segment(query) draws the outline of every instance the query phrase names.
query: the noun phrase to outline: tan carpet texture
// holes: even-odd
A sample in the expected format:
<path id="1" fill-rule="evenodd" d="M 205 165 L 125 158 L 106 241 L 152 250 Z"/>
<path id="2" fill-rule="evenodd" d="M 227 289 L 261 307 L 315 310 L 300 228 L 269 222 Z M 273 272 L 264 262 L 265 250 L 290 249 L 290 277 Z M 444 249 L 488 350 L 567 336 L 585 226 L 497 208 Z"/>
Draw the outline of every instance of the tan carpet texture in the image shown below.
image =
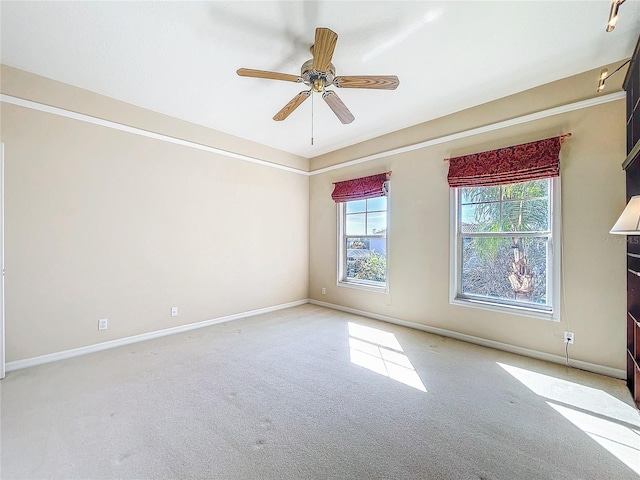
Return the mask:
<path id="1" fill-rule="evenodd" d="M 538 479 L 638 479 L 640 470 L 640 418 L 622 381 L 551 364 L 312 305 L 302 306 L 9 373 L 1 383 L 1 475 L 3 479 L 352 479 L 515 480 Z"/>

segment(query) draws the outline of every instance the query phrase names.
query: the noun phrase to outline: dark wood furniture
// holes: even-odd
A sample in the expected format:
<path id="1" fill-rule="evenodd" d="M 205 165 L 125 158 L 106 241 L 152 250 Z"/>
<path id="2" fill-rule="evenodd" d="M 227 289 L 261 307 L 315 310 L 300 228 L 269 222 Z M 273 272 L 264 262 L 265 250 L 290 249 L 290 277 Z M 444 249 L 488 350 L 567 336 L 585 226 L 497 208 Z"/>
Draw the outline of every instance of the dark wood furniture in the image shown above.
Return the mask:
<path id="1" fill-rule="evenodd" d="M 627 265 L 628 269 L 627 278 L 627 383 L 636 404 L 640 409 L 640 235 L 629 235 L 627 239 Z M 626 90 L 627 108 L 627 123 L 626 127 L 627 139 L 627 151 L 628 155 L 623 164 L 623 168 L 626 172 L 626 190 L 627 202 L 633 195 L 640 195 L 640 38 L 639 38 L 622 87 Z"/>

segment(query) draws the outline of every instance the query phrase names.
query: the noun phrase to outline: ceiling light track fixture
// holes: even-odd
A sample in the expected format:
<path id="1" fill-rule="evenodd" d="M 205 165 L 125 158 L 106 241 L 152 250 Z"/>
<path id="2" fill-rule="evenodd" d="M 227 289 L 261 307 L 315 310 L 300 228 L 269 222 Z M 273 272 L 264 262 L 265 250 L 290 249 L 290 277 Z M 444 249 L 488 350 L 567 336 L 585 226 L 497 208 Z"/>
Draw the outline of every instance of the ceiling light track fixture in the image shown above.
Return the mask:
<path id="1" fill-rule="evenodd" d="M 629 59 L 622 64 L 617 68 L 610 74 L 608 73 L 608 69 L 605 68 L 601 70 L 600 74 L 598 87 L 596 92 L 599 93 L 605 88 L 605 84 L 606 80 L 622 69 L 624 66 L 630 63 L 631 59 Z"/>
<path id="2" fill-rule="evenodd" d="M 310 48 L 313 58 L 302 64 L 300 76 L 275 72 L 242 68 L 237 70 L 237 75 L 242 76 L 303 83 L 310 89 L 299 93 L 272 118 L 277 121 L 284 120 L 309 97 L 314 93 L 322 94 L 323 99 L 342 123 L 347 124 L 351 123 L 355 118 L 336 93 L 332 90 L 327 90 L 327 87 L 395 90 L 399 84 L 398 76 L 336 76 L 334 66 L 331 62 L 337 41 L 338 35 L 330 29 L 320 27 L 315 30 L 315 43 Z"/>
<path id="3" fill-rule="evenodd" d="M 611 0 L 611 5 L 609 17 L 606 28 L 606 32 L 610 32 L 614 30 L 618 20 L 618 12 L 619 6 L 627 0 Z"/>

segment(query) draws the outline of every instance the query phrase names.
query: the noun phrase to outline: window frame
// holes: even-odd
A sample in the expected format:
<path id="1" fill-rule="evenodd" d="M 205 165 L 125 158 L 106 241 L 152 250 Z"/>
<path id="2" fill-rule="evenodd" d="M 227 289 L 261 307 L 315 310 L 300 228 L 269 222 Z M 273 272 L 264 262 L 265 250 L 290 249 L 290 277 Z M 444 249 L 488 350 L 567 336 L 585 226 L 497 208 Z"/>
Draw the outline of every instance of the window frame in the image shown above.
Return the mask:
<path id="1" fill-rule="evenodd" d="M 385 270 L 385 280 L 384 285 L 380 283 L 366 280 L 351 280 L 346 278 L 346 238 L 350 237 L 365 238 L 383 238 L 378 235 L 351 235 L 347 236 L 345 233 L 346 209 L 347 202 L 337 203 L 337 239 L 338 243 L 337 254 L 337 276 L 336 285 L 338 286 L 365 290 L 383 293 L 389 293 L 389 235 L 390 203 L 390 182 L 385 183 L 386 198 L 387 200 L 386 211 L 385 250 L 386 259 Z"/>
<path id="2" fill-rule="evenodd" d="M 459 194 L 460 188 L 450 188 L 450 275 L 449 298 L 450 304 L 492 311 L 548 320 L 556 322 L 560 322 L 561 278 L 561 185 L 560 177 L 550 178 L 549 199 L 550 206 L 549 211 L 549 245 L 547 259 L 547 294 L 549 298 L 548 305 L 544 307 L 527 306 L 506 300 L 485 299 L 461 295 L 462 279 L 462 245 L 461 238 L 466 235 L 459 232 L 460 211 Z M 497 233 L 495 236 L 504 236 Z"/>

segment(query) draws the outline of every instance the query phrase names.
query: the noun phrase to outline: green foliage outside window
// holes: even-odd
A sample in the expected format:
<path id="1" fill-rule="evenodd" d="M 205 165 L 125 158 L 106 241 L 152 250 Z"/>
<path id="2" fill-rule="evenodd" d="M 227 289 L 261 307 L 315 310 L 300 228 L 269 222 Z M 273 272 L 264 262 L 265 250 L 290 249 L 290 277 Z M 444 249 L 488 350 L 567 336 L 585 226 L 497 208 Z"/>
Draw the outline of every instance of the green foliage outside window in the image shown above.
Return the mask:
<path id="1" fill-rule="evenodd" d="M 355 273 L 354 278 L 364 280 L 380 282 L 384 282 L 386 279 L 386 256 L 373 251 L 370 255 L 356 259 L 355 262 Z"/>
<path id="2" fill-rule="evenodd" d="M 460 232 L 461 236 L 463 265 L 462 280 L 463 293 L 492 297 L 507 298 L 537 303 L 546 303 L 546 255 L 550 219 L 549 200 L 549 179 L 490 187 L 463 187 L 460 193 L 461 205 Z M 540 232 L 539 236 L 530 237 L 521 234 L 534 234 Z"/>

